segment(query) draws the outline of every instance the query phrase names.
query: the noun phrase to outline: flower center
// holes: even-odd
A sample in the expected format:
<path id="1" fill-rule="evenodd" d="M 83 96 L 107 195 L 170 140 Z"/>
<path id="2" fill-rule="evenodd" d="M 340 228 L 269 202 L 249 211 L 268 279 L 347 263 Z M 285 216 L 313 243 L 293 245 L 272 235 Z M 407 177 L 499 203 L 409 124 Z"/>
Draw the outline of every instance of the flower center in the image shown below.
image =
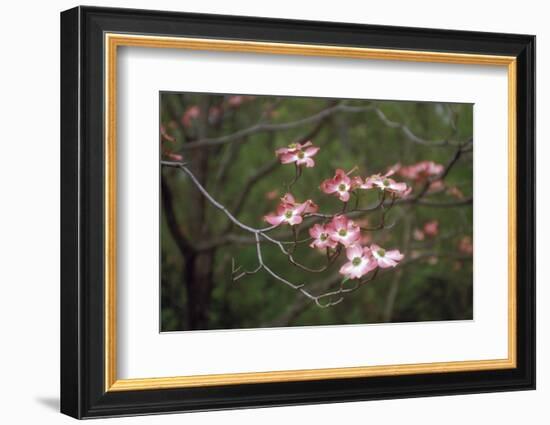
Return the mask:
<path id="1" fill-rule="evenodd" d="M 339 235 L 343 237 L 347 235 L 347 230 L 345 229 L 340 229 L 338 232 Z"/>
<path id="2" fill-rule="evenodd" d="M 328 235 L 324 233 L 323 232 L 320 236 L 320 240 L 322 241 L 326 241 L 328 239 Z"/>
<path id="3" fill-rule="evenodd" d="M 291 218 L 293 214 L 292 211 L 288 210 L 284 213 L 285 218 L 289 219 Z"/>
<path id="4" fill-rule="evenodd" d="M 340 184 L 338 187 L 339 191 L 345 191 L 346 189 L 346 185 L 344 184 Z"/>
<path id="5" fill-rule="evenodd" d="M 388 179 L 384 179 L 383 183 L 384 187 L 385 185 L 386 187 L 390 185 L 390 183 Z"/>
<path id="6" fill-rule="evenodd" d="M 354 258 L 353 258 L 352 262 L 353 266 L 357 266 L 361 264 L 361 260 L 362 261 L 360 257 L 356 257 Z"/>
<path id="7" fill-rule="evenodd" d="M 303 159 L 305 156 L 304 152 L 300 151 L 297 155 L 299 159 Z"/>
<path id="8" fill-rule="evenodd" d="M 377 253 L 380 257 L 384 257 L 386 252 L 385 250 L 381 248 L 381 249 L 378 250 Z"/>

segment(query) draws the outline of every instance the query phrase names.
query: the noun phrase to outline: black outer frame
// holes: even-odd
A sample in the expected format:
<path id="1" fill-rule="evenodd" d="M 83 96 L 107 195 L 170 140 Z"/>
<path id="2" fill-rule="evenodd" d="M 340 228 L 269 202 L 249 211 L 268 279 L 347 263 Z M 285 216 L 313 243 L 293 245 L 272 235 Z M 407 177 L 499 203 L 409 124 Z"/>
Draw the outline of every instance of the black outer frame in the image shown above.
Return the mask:
<path id="1" fill-rule="evenodd" d="M 78 7 L 61 13 L 61 412 L 76 418 L 83 418 L 236 408 L 304 404 L 535 389 L 535 36 L 381 26 L 123 9 Z M 197 388 L 115 392 L 104 391 L 104 133 L 104 53 L 103 36 L 105 32 L 113 32 L 361 47 L 513 56 L 517 57 L 517 259 L 517 368 L 508 370 L 442 373 L 297 382 L 250 384 Z"/>

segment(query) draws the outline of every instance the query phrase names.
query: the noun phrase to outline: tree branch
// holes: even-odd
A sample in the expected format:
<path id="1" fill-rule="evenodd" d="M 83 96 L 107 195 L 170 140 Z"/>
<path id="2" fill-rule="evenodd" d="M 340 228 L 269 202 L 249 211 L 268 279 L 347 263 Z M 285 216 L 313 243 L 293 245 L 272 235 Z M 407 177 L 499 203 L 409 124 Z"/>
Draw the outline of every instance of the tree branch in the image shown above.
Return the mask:
<path id="1" fill-rule="evenodd" d="M 409 127 L 402 123 L 390 120 L 378 107 L 374 106 L 372 108 L 378 117 L 387 127 L 400 129 L 406 138 L 412 142 L 418 144 L 430 147 L 439 147 L 456 146 L 461 144 L 458 142 L 452 142 L 446 139 L 441 140 L 431 141 L 424 139 L 415 134 Z"/>
<path id="2" fill-rule="evenodd" d="M 372 109 L 372 106 L 362 107 L 351 107 L 341 103 L 334 106 L 329 107 L 313 115 L 298 120 L 285 123 L 273 124 L 263 122 L 263 120 L 252 126 L 238 131 L 234 133 L 216 138 L 206 138 L 185 144 L 181 149 L 188 150 L 216 146 L 225 144 L 240 140 L 247 136 L 260 132 L 270 132 L 288 130 L 301 126 L 315 123 L 336 113 L 341 111 L 350 112 L 363 112 Z"/>
<path id="3" fill-rule="evenodd" d="M 234 215 L 238 216 L 241 211 L 250 192 L 257 182 L 275 170 L 280 162 L 278 158 L 275 158 L 257 169 L 257 171 L 249 177 L 235 202 L 235 203 L 232 209 Z M 327 121 L 328 116 L 318 121 L 318 122 L 313 129 L 306 134 L 296 139 L 293 143 L 303 143 L 311 139 L 317 135 Z M 227 231 L 231 227 L 228 227 Z"/>
<path id="4" fill-rule="evenodd" d="M 332 301 L 332 296 L 352 292 L 358 288 L 346 288 L 342 287 L 337 291 L 324 294 L 316 295 L 305 289 L 303 284 L 294 284 L 276 273 L 264 262 L 261 244 L 261 238 L 265 239 L 278 247 L 283 254 L 286 255 L 291 263 L 307 270 L 308 268 L 302 265 L 293 258 L 292 254 L 285 248 L 283 243 L 268 235 L 268 232 L 278 226 L 272 226 L 260 229 L 254 228 L 243 223 L 233 216 L 226 207 L 213 198 L 184 163 L 167 161 L 161 161 L 161 165 L 179 168 L 188 176 L 203 196 L 216 208 L 220 210 L 238 227 L 254 235 L 255 240 L 258 265 L 252 272 L 253 273 L 264 270 L 275 279 L 293 289 L 299 292 L 312 301 L 320 308 L 325 308 L 333 306 L 344 300 L 342 295 L 336 301 Z M 368 278 L 358 282 L 357 287 L 361 286 L 365 282 L 371 280 Z M 244 271 L 240 275 L 245 275 L 252 273 Z M 322 302 L 326 298 L 330 298 L 329 302 Z M 233 269 L 234 273 L 238 271 Z"/>

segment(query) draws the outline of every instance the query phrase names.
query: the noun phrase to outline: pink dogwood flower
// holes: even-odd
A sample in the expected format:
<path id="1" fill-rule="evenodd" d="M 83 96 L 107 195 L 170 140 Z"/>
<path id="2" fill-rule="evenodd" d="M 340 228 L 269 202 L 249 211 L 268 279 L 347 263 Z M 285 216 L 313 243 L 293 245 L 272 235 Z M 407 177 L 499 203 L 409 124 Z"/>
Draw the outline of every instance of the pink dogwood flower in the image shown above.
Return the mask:
<path id="1" fill-rule="evenodd" d="M 337 246 L 337 242 L 331 239 L 328 230 L 323 226 L 319 224 L 315 224 L 314 226 L 309 229 L 309 233 L 312 238 L 314 238 L 313 242 L 310 245 L 310 247 L 319 249 L 334 248 Z"/>
<path id="2" fill-rule="evenodd" d="M 191 127 L 193 121 L 199 118 L 201 111 L 199 107 L 199 106 L 194 105 L 187 108 L 182 116 L 181 121 L 182 125 L 187 128 Z"/>
<path id="3" fill-rule="evenodd" d="M 345 171 L 341 169 L 337 169 L 333 178 L 324 180 L 321 184 L 320 188 L 324 193 L 329 194 L 333 194 L 339 198 L 342 202 L 348 202 L 350 198 L 350 192 L 361 184 L 360 178 L 354 177 L 353 179 L 348 176 Z"/>
<path id="4" fill-rule="evenodd" d="M 386 250 L 375 244 L 374 244 L 369 247 L 373 257 L 377 264 L 379 268 L 384 268 L 395 267 L 405 256 L 398 251 L 400 250 Z"/>
<path id="5" fill-rule="evenodd" d="M 383 175 L 377 174 L 371 176 L 365 179 L 364 183 L 360 187 L 363 189 L 368 189 L 377 188 L 382 191 L 390 192 L 400 197 L 404 197 L 408 195 L 413 190 L 406 183 L 402 182 L 397 182 L 393 179 L 388 177 L 394 173 L 390 171 L 390 172 Z"/>
<path id="6" fill-rule="evenodd" d="M 445 190 L 445 185 L 443 181 L 441 180 L 438 180 L 431 182 L 428 189 L 428 193 L 437 193 L 441 192 Z"/>
<path id="7" fill-rule="evenodd" d="M 305 214 L 318 212 L 319 208 L 317 204 L 310 199 L 308 199 L 302 204 L 306 204 L 304 211 Z M 290 193 L 286 193 L 283 197 L 280 198 L 283 204 L 288 204 L 295 207 L 301 205 L 300 203 L 295 200 L 294 196 Z"/>
<path id="8" fill-rule="evenodd" d="M 425 234 L 431 237 L 433 237 L 437 235 L 439 231 L 439 222 L 436 220 L 431 220 L 433 221 L 426 222 L 423 227 L 423 230 Z"/>
<path id="9" fill-rule="evenodd" d="M 181 154 L 177 154 L 172 152 L 167 152 L 166 155 L 171 159 L 179 162 L 183 161 L 183 157 Z"/>
<path id="10" fill-rule="evenodd" d="M 421 241 L 425 239 L 425 235 L 423 231 L 417 228 L 415 228 L 413 232 L 413 238 L 418 241 Z"/>
<path id="11" fill-rule="evenodd" d="M 304 165 L 308 168 L 315 167 L 315 162 L 312 158 L 317 154 L 320 148 L 313 145 L 311 141 L 308 141 L 304 144 L 294 143 L 285 148 L 278 148 L 275 152 L 282 164 L 286 164 L 295 163 L 299 166 Z"/>
<path id="12" fill-rule="evenodd" d="M 176 141 L 175 137 L 172 136 L 168 134 L 164 125 L 161 125 L 160 128 L 160 133 L 163 139 L 163 141 L 165 140 L 169 142 L 175 143 Z"/>
<path id="13" fill-rule="evenodd" d="M 233 108 L 237 108 L 244 104 L 246 102 L 254 99 L 254 96 L 246 95 L 234 95 L 229 97 L 227 102 L 230 107 Z"/>
<path id="14" fill-rule="evenodd" d="M 436 176 L 442 173 L 445 167 L 432 161 L 421 161 L 421 162 L 407 166 L 402 166 L 398 171 L 399 175 L 408 179 L 417 181 L 421 181 L 427 178 Z"/>
<path id="15" fill-rule="evenodd" d="M 339 272 L 349 279 L 356 279 L 360 278 L 376 268 L 378 265 L 371 254 L 371 250 L 367 247 L 362 247 L 359 245 L 351 245 L 346 250 L 346 255 L 349 261 L 340 268 Z"/>
<path id="16" fill-rule="evenodd" d="M 281 202 L 274 213 L 265 216 L 264 220 L 273 226 L 277 226 L 283 223 L 287 223 L 290 225 L 295 225 L 300 224 L 303 220 L 303 215 L 307 213 L 312 213 L 318 211 L 318 206 L 313 201 L 309 200 L 299 204 L 292 195 L 288 193 L 281 198 Z"/>
<path id="17" fill-rule="evenodd" d="M 334 241 L 338 242 L 347 247 L 354 244 L 358 242 L 361 236 L 359 226 L 345 216 L 343 215 L 338 215 L 332 218 L 330 223 L 326 225 L 326 228 L 329 233 L 330 238 Z"/>
<path id="18" fill-rule="evenodd" d="M 452 196 L 458 199 L 462 199 L 464 198 L 464 194 L 462 192 L 458 187 L 454 186 L 447 188 L 447 193 Z"/>

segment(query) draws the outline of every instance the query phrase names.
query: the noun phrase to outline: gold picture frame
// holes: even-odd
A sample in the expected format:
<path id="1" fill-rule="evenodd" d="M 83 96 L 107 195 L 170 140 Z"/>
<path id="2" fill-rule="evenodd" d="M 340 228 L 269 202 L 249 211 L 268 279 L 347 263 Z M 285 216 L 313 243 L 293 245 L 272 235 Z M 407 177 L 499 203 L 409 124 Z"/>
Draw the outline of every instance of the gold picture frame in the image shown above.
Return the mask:
<path id="1" fill-rule="evenodd" d="M 111 392 L 264 383 L 419 374 L 494 370 L 515 368 L 517 364 L 516 341 L 516 285 L 516 249 L 517 243 L 516 216 L 516 151 L 517 147 L 516 128 L 516 71 L 517 61 L 515 56 L 509 56 L 349 47 L 303 44 L 272 43 L 262 42 L 106 33 L 104 37 L 105 49 L 105 112 L 106 116 L 105 139 L 106 165 L 105 194 L 105 347 L 105 392 Z M 508 75 L 508 225 L 509 231 L 508 252 L 508 357 L 504 359 L 463 361 L 375 366 L 334 368 L 186 376 L 118 379 L 116 371 L 117 357 L 116 294 L 116 139 L 117 53 L 119 47 L 140 47 L 269 54 L 274 54 L 352 58 L 360 60 L 382 60 L 494 66 L 506 67 Z"/>

